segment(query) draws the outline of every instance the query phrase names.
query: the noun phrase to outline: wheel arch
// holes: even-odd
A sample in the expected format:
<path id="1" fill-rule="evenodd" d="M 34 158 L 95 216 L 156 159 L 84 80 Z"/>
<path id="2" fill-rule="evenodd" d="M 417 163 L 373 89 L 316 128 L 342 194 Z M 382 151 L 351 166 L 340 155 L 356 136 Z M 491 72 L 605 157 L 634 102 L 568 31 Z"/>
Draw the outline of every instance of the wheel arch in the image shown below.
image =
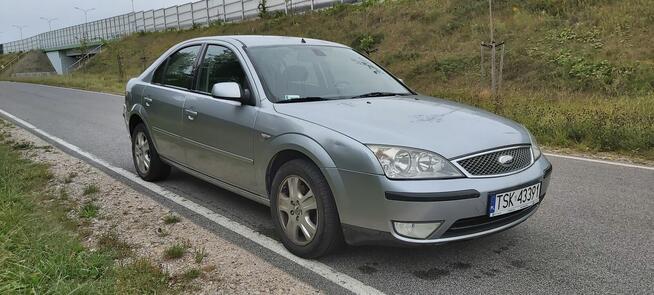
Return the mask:
<path id="1" fill-rule="evenodd" d="M 140 123 L 144 124 L 145 126 L 145 122 L 138 113 L 133 113 L 129 118 L 128 124 L 130 137 L 131 136 L 133 132 L 135 127 Z M 146 128 L 147 130 L 147 125 Z"/>
<path id="2" fill-rule="evenodd" d="M 296 159 L 304 159 L 311 162 L 318 167 L 321 171 L 325 168 L 335 167 L 334 161 L 329 155 L 326 150 L 315 141 L 303 135 L 297 134 L 286 134 L 275 138 L 271 144 L 277 147 L 271 155 L 266 163 L 265 176 L 265 192 L 269 194 L 275 174 L 282 165 L 287 162 Z M 323 175 L 331 186 L 331 181 L 328 175 L 323 172 Z"/>

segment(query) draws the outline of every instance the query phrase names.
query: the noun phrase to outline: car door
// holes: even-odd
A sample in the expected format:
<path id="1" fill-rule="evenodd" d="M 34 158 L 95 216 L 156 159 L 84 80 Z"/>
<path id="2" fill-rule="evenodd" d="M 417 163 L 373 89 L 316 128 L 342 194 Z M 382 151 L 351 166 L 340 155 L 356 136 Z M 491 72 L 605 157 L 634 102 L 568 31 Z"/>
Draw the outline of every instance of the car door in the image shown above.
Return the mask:
<path id="1" fill-rule="evenodd" d="M 193 84 L 194 69 L 203 44 L 197 44 L 182 48 L 169 56 L 155 71 L 151 84 L 144 89 L 142 97 L 142 104 L 146 111 L 146 118 L 151 136 L 160 155 L 170 160 L 182 163 L 186 160 L 182 136 L 182 120 L 184 103 Z"/>
<path id="2" fill-rule="evenodd" d="M 242 88 L 243 92 L 251 89 L 240 61 L 235 52 L 224 46 L 208 44 L 206 48 L 204 55 L 199 64 L 197 76 L 194 89 L 195 93 L 190 94 L 184 105 L 183 133 L 187 144 L 186 155 L 189 166 L 202 173 L 246 190 L 254 187 L 253 141 L 256 133 L 253 126 L 259 109 L 255 106 L 234 101 L 216 98 L 212 97 L 210 93 L 214 84 L 221 82 L 237 82 Z"/>

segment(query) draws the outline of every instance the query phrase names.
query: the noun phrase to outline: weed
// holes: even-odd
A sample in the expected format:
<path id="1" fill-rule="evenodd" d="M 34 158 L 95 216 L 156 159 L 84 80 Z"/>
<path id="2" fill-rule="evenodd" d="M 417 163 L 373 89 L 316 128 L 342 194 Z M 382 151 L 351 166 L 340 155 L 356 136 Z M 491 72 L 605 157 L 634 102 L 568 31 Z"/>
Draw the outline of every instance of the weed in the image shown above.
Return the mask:
<path id="1" fill-rule="evenodd" d="M 383 39 L 383 35 L 379 34 L 371 35 L 373 34 L 362 34 L 356 37 L 352 42 L 352 47 L 357 50 L 364 52 L 369 55 L 374 52 L 378 50 L 377 45 L 379 45 Z"/>
<path id="2" fill-rule="evenodd" d="M 170 288 L 168 283 L 170 279 L 169 274 L 165 272 L 150 261 L 144 258 L 141 258 L 130 264 L 116 268 L 114 272 L 116 280 L 115 294 L 155 294 L 170 293 Z"/>
<path id="3" fill-rule="evenodd" d="M 78 214 L 80 218 L 83 218 L 88 219 L 97 217 L 99 208 L 98 206 L 90 202 L 85 204 L 80 208 L 79 214 Z"/>
<path id="4" fill-rule="evenodd" d="M 260 0 L 258 6 L 258 14 L 260 18 L 268 18 L 270 15 L 268 9 L 268 7 L 267 0 Z"/>
<path id="5" fill-rule="evenodd" d="M 12 148 L 15 150 L 30 150 L 34 148 L 34 146 L 32 143 L 23 141 L 23 142 L 16 143 L 12 145 Z"/>
<path id="6" fill-rule="evenodd" d="M 187 245 L 181 244 L 175 244 L 165 249 L 163 255 L 164 258 L 169 260 L 176 259 L 180 258 L 184 256 L 187 250 Z"/>
<path id="7" fill-rule="evenodd" d="M 193 268 L 186 271 L 181 275 L 182 279 L 186 281 L 190 281 L 197 278 L 202 274 L 201 270 L 196 268 Z"/>
<path id="8" fill-rule="evenodd" d="M 106 252 L 111 254 L 114 259 L 121 259 L 129 257 L 132 255 L 132 247 L 127 243 L 119 239 L 118 235 L 115 232 L 111 231 L 101 235 L 98 239 L 98 245 L 100 249 Z"/>
<path id="9" fill-rule="evenodd" d="M 99 192 L 99 188 L 96 185 L 92 184 L 88 184 L 90 185 L 86 185 L 83 190 L 83 195 L 86 196 L 95 194 Z"/>
<path id="10" fill-rule="evenodd" d="M 165 216 L 164 216 L 163 220 L 165 224 L 174 224 L 180 222 L 181 220 L 179 216 L 173 214 L 169 214 Z"/>
<path id="11" fill-rule="evenodd" d="M 193 250 L 194 260 L 197 264 L 200 264 L 208 254 L 207 255 L 206 250 L 203 246 L 202 248 L 196 248 Z"/>

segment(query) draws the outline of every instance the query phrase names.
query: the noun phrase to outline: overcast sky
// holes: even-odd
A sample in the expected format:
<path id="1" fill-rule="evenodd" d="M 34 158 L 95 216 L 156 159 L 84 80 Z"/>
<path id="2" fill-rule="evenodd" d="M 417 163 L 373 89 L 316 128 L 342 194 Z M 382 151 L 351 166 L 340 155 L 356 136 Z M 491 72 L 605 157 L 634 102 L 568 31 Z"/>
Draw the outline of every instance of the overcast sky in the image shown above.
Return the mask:
<path id="1" fill-rule="evenodd" d="M 49 30 L 48 23 L 40 18 L 58 18 L 51 23 L 53 29 L 61 28 L 82 23 L 84 19 L 84 13 L 73 8 L 77 7 L 85 9 L 96 8 L 88 13 L 89 21 L 110 17 L 131 12 L 131 0 L 0 0 L 2 7 L 0 11 L 0 44 L 20 39 L 20 32 L 12 25 L 23 25 L 28 26 L 23 29 L 23 39 Z M 187 0 L 133 0 L 136 11 L 155 9 L 197 1 Z"/>

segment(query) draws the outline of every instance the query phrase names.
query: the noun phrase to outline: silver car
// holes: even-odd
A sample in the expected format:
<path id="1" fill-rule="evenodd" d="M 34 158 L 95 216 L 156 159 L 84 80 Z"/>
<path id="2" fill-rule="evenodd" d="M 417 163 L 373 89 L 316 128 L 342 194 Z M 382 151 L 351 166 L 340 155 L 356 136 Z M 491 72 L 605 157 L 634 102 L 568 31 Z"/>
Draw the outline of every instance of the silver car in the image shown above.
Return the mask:
<path id="1" fill-rule="evenodd" d="M 124 115 L 132 140 L 133 161 L 139 176 L 148 181 L 162 180 L 168 176 L 171 166 L 270 207 L 272 219 L 284 245 L 295 255 L 312 258 L 327 254 L 346 244 L 436 244 L 472 238 L 502 231 L 523 222 L 535 212 L 546 193 L 552 168 L 528 131 L 519 124 L 476 108 L 445 100 L 419 95 L 367 57 L 344 45 L 315 39 L 271 36 L 220 36 L 189 40 L 172 47 L 137 78 L 130 80 L 127 86 Z"/>

